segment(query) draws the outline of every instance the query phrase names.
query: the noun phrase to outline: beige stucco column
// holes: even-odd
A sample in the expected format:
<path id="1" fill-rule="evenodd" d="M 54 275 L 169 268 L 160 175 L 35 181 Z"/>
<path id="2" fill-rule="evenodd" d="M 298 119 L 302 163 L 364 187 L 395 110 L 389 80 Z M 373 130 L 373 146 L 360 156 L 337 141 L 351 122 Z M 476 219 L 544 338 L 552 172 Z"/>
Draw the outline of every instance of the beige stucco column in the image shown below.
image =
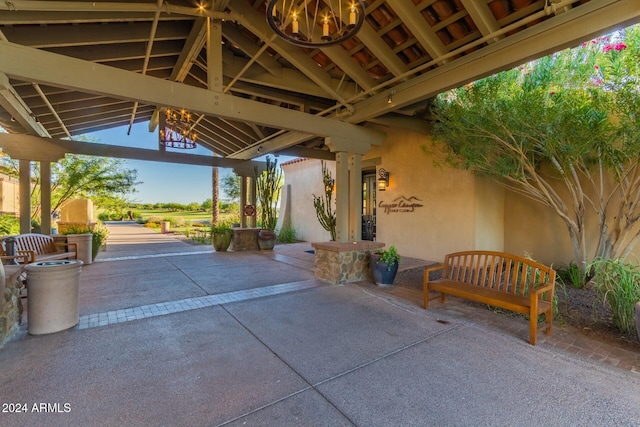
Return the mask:
<path id="1" fill-rule="evenodd" d="M 327 137 L 325 141 L 327 146 L 336 154 L 336 240 L 340 242 L 357 241 L 361 239 L 361 220 L 362 193 L 361 189 L 362 155 L 371 149 L 369 144 L 331 137 Z"/>
<path id="2" fill-rule="evenodd" d="M 240 217 L 240 225 L 243 229 L 247 227 L 247 220 L 244 214 L 244 209 L 247 199 L 247 177 L 240 175 L 240 199 L 239 203 Z"/>
<path id="3" fill-rule="evenodd" d="M 19 160 L 19 183 L 20 205 L 20 233 L 23 234 L 30 233 L 31 229 L 31 217 L 30 194 L 31 187 L 30 184 L 31 181 L 30 160 Z"/>
<path id="4" fill-rule="evenodd" d="M 336 235 L 336 241 L 341 242 L 345 242 L 349 241 L 349 181 L 348 177 L 349 173 L 348 168 L 348 153 L 344 152 L 338 152 L 336 155 Z"/>
<path id="5" fill-rule="evenodd" d="M 43 161 L 40 164 L 41 186 L 41 234 L 51 234 L 51 209 L 52 205 L 51 196 L 51 162 Z"/>
<path id="6" fill-rule="evenodd" d="M 257 208 L 257 200 L 256 181 L 256 177 L 249 177 L 249 196 L 250 204 Z M 257 227 L 257 213 L 250 217 L 250 227 Z"/>
<path id="7" fill-rule="evenodd" d="M 362 155 L 355 153 L 349 153 L 349 160 L 349 239 L 351 241 L 360 241 L 362 237 Z"/>

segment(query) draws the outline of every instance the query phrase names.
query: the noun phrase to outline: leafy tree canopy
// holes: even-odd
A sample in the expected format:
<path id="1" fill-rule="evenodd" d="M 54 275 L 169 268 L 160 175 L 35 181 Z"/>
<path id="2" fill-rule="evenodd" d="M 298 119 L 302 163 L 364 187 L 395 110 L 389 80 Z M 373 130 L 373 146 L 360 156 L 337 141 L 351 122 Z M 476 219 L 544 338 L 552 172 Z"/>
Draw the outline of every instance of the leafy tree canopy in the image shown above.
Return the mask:
<path id="1" fill-rule="evenodd" d="M 640 27 L 636 26 L 529 63 L 439 95 L 434 104 L 434 140 L 446 146 L 446 162 L 453 166 L 496 178 L 507 187 L 554 210 L 566 224 L 574 249 L 575 259 L 584 271 L 584 264 L 594 257 L 606 258 L 626 256 L 640 236 L 637 225 L 640 215 L 640 104 L 638 99 L 640 84 Z M 588 244 L 585 229 L 585 213 L 589 208 L 596 213 L 599 223 L 598 243 Z M 607 177 L 614 177 L 614 188 L 605 185 Z"/>

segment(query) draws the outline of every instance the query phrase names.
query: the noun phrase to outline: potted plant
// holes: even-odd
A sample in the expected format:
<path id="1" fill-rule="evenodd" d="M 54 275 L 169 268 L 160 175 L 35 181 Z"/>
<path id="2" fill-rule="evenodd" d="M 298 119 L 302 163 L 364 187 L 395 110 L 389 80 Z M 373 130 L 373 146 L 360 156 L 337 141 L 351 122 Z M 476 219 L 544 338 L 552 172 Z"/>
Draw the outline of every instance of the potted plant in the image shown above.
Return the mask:
<path id="1" fill-rule="evenodd" d="M 392 284 L 397 273 L 400 260 L 400 257 L 397 252 L 396 248 L 392 245 L 388 250 L 380 250 L 370 255 L 370 263 L 371 269 L 375 283 L 380 286 L 388 286 Z"/>
<path id="2" fill-rule="evenodd" d="M 92 255 L 92 238 L 93 238 L 91 229 L 86 226 L 74 225 L 73 224 L 66 227 L 62 233 L 66 238 L 67 243 L 76 243 L 78 250 L 77 254 L 78 260 L 82 261 L 84 265 L 91 264 L 93 260 Z"/>
<path id="3" fill-rule="evenodd" d="M 258 242 L 260 249 L 273 249 L 277 236 L 275 231 L 277 220 L 277 204 L 279 200 L 282 183 L 282 170 L 277 165 L 277 160 L 272 161 L 268 155 L 266 158 L 266 168 L 262 173 L 258 174 L 256 169 L 257 180 L 256 178 L 257 197 L 261 208 L 261 229 L 258 235 Z"/>
<path id="4" fill-rule="evenodd" d="M 230 225 L 226 222 L 220 222 L 220 223 L 212 225 L 211 230 L 212 244 L 216 252 L 225 251 L 229 248 L 232 238 L 232 229 Z"/>
<path id="5" fill-rule="evenodd" d="M 92 260 L 96 260 L 95 259 L 101 248 L 105 243 L 109 235 L 109 231 L 107 227 L 103 223 L 99 221 L 94 227 L 92 231 Z"/>

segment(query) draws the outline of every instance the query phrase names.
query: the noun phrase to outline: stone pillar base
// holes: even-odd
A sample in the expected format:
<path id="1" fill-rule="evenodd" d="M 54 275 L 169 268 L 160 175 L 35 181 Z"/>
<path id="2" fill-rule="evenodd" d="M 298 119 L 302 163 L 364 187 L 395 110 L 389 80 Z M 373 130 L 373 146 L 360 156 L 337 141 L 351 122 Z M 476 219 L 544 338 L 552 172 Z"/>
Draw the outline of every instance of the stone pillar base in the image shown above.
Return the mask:
<path id="1" fill-rule="evenodd" d="M 261 228 L 232 228 L 233 233 L 232 242 L 232 251 L 243 251 L 260 250 L 258 243 L 258 234 Z"/>
<path id="2" fill-rule="evenodd" d="M 370 259 L 370 253 L 385 246 L 385 244 L 380 242 L 364 241 L 356 242 L 327 242 L 311 243 L 315 250 L 314 273 L 317 278 L 335 284 L 341 284 L 366 280 L 371 279 L 371 274 L 369 265 Z"/>

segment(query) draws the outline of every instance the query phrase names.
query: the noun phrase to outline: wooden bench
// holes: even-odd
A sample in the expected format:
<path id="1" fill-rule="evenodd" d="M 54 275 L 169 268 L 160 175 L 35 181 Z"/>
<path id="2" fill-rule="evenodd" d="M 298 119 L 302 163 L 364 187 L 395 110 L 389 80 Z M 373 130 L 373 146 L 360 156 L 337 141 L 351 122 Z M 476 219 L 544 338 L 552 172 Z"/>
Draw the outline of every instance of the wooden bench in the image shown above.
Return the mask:
<path id="1" fill-rule="evenodd" d="M 23 259 L 28 263 L 39 261 L 44 261 L 66 259 L 77 259 L 77 243 L 71 243 L 55 242 L 53 237 L 46 235 L 32 233 L 13 236 L 8 236 L 16 239 L 16 256 Z M 7 236 L 0 241 L 0 255 L 6 256 L 6 242 Z"/>
<path id="2" fill-rule="evenodd" d="M 529 316 L 529 340 L 532 345 L 536 344 L 538 328 L 538 315 L 544 314 L 546 326 L 545 334 L 550 335 L 553 321 L 553 303 L 556 272 L 552 268 L 525 258 L 505 253 L 490 251 L 466 251 L 446 255 L 443 265 L 428 267 L 424 270 L 424 283 L 423 287 L 424 309 L 428 308 L 429 301 L 439 296 L 429 296 L 429 292 L 439 292 L 440 301 L 444 303 L 447 294 L 490 305 Z M 430 281 L 430 273 L 442 270 L 442 278 Z"/>

